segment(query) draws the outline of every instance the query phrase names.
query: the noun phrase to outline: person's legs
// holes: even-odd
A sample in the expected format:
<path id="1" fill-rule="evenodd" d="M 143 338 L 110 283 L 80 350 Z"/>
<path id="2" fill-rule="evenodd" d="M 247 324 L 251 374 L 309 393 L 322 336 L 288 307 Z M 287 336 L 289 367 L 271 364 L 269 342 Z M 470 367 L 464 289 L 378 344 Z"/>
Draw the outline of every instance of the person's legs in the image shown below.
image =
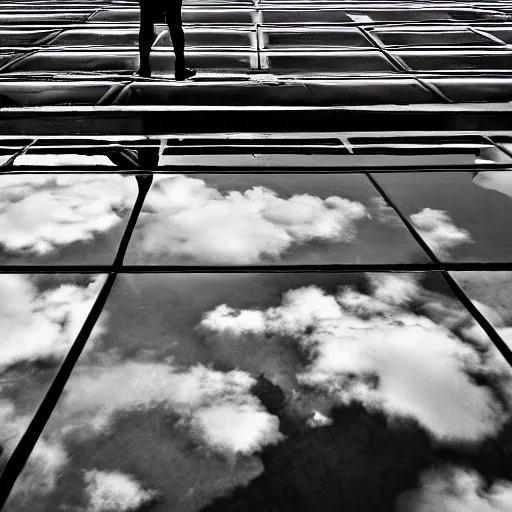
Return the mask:
<path id="1" fill-rule="evenodd" d="M 140 5 L 140 19 L 139 42 L 140 65 L 139 70 L 139 74 L 142 76 L 151 77 L 150 57 L 151 49 L 155 39 L 154 24 L 155 16 L 153 10 L 150 6 L 150 4 L 144 3 L 146 0 L 141 0 Z"/>
<path id="2" fill-rule="evenodd" d="M 185 47 L 185 38 L 182 23 L 182 16 L 181 12 L 182 6 L 182 0 L 167 0 L 165 9 L 166 19 L 176 59 L 176 68 L 185 68 L 185 62 L 184 53 Z"/>
<path id="3" fill-rule="evenodd" d="M 191 77 L 195 75 L 195 71 L 187 68 L 186 69 L 184 52 L 185 50 L 185 38 L 182 23 L 182 0 L 166 0 L 166 4 L 165 13 L 171 39 L 175 56 L 175 76 L 177 80 L 183 80 Z"/>

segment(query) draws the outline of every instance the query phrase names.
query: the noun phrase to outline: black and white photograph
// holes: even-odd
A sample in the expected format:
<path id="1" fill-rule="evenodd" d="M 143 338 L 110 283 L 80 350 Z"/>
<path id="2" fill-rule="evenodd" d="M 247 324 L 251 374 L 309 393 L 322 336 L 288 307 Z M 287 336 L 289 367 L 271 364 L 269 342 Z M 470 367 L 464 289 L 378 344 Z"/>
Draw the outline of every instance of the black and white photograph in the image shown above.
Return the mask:
<path id="1" fill-rule="evenodd" d="M 39 0 L 5 0 L 0 3 L 0 510 L 7 512 L 512 512 L 512 35 L 512 4 L 505 0 Z"/>

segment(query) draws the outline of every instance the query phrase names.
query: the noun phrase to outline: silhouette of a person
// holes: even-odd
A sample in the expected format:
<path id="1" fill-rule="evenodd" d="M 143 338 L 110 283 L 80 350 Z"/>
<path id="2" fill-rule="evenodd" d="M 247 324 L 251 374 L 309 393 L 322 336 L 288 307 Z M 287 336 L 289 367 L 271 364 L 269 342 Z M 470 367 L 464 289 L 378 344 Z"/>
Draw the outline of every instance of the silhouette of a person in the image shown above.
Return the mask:
<path id="1" fill-rule="evenodd" d="M 186 67 L 184 54 L 185 48 L 185 39 L 182 24 L 182 18 L 181 14 L 182 4 L 182 0 L 139 0 L 140 12 L 140 22 L 139 41 L 140 63 L 138 74 L 145 77 L 151 77 L 150 55 L 152 46 L 156 38 L 154 27 L 155 22 L 161 22 L 165 20 L 168 26 L 175 56 L 175 79 L 182 81 L 195 75 L 197 71 Z"/>

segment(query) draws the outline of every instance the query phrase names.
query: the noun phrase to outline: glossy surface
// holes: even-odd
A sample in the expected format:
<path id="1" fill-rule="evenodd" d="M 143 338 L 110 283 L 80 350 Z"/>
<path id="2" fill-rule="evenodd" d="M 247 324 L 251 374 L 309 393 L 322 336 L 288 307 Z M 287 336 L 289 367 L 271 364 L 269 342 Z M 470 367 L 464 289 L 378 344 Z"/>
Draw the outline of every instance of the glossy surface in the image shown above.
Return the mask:
<path id="1" fill-rule="evenodd" d="M 209 510 L 285 510 L 289 502 L 299 511 L 311 510 L 312 502 L 320 503 L 323 510 L 334 510 L 347 501 L 353 507 L 391 510 L 395 503 L 421 503 L 421 491 L 429 493 L 428 478 L 440 481 L 452 457 L 462 457 L 467 471 L 478 479 L 475 467 L 489 462 L 499 476 L 508 472 L 497 450 L 505 445 L 510 426 L 496 393 L 507 392 L 512 374 L 489 340 L 482 337 L 477 345 L 460 327 L 472 328 L 474 321 L 455 299 L 439 275 L 279 274 L 267 275 L 125 275 L 118 278 L 105 309 L 108 314 L 107 329 L 81 358 L 37 446 L 40 452 L 51 441 L 61 456 L 45 473 L 37 472 L 43 462 L 33 455 L 5 509 L 20 512 L 71 508 L 77 510 L 135 509 L 188 511 Z M 474 371 L 493 377 L 480 386 L 468 375 Z M 453 479 L 465 476 L 460 466 L 455 465 Z M 471 459 L 459 443 L 472 446 Z M 443 496 L 433 493 L 429 498 L 443 501 Z M 496 450 L 486 451 L 487 438 Z"/>
<path id="2" fill-rule="evenodd" d="M 450 274 L 486 319 L 487 319 L 509 348 L 512 349 L 512 317 L 510 307 L 510 299 L 512 291 L 512 271 L 498 271 L 494 272 L 484 271 L 455 271 Z M 482 336 L 482 332 L 475 328 L 473 331 L 476 339 Z"/>
<path id="3" fill-rule="evenodd" d="M 183 17 L 189 61 L 199 72 L 195 79 L 177 85 L 174 81 L 174 59 L 170 38 L 163 18 L 155 27 L 156 38 L 152 55 L 153 81 L 143 80 L 135 74 L 139 64 L 137 48 L 139 11 L 135 2 L 73 2 L 60 5 L 41 2 L 22 2 L 18 0 L 0 7 L 0 47 L 5 51 L 0 56 L 0 107 L 38 106 L 99 105 L 223 105 L 231 94 L 235 104 L 291 106 L 360 105 L 510 101 L 510 83 L 506 75 L 510 70 L 511 9 L 506 2 L 484 2 L 470 6 L 458 2 L 402 3 L 370 2 L 280 1 L 224 0 L 206 2 L 202 0 L 185 1 Z M 325 86 L 321 92 L 307 89 L 300 94 L 286 90 L 288 81 L 306 78 L 331 81 L 330 91 L 339 91 L 334 98 Z M 241 80 L 259 82 L 261 91 L 248 95 L 232 84 Z M 15 89 L 1 78 L 18 80 L 19 87 Z M 49 76 L 56 85 L 51 90 L 45 87 Z M 358 85 L 347 82 L 347 78 L 362 80 Z M 260 78 L 261 73 L 272 78 L 271 83 Z M 208 86 L 208 94 L 201 92 L 200 85 Z M 277 84 L 285 94 L 275 94 Z"/>
<path id="4" fill-rule="evenodd" d="M 264 175 L 260 174 L 242 175 L 157 175 L 143 207 L 125 259 L 126 264 L 195 265 L 349 264 L 364 263 L 427 262 L 427 258 L 397 217 L 364 176 L 318 174 Z"/>
<path id="5" fill-rule="evenodd" d="M 493 330 L 510 346 L 512 147 L 509 118 L 512 8 L 508 0 L 465 3 L 460 1 L 184 0 L 183 14 L 188 62 L 199 70 L 195 79 L 175 83 L 172 44 L 163 19 L 156 24 L 151 79 L 138 77 L 138 11 L 135 0 L 7 0 L 0 3 L 0 411 L 0 502 L 22 452 L 14 450 L 36 412 L 51 414 L 44 430 L 23 437 L 35 445 L 4 509 L 8 512 L 508 512 L 512 501 L 512 369 L 512 357 Z M 77 362 L 65 358 L 79 330 L 86 345 Z M 40 403 L 48 391 L 57 405 Z M 465 293 L 491 326 L 465 300 Z M 1 472 L 10 456 L 10 471 Z"/>
<path id="6" fill-rule="evenodd" d="M 481 171 L 477 172 L 443 173 L 437 172 L 406 174 L 375 174 L 374 178 L 383 188 L 403 214 L 409 218 L 419 233 L 441 261 L 482 262 L 509 262 L 512 258 L 512 244 L 508 235 L 510 218 L 512 214 L 512 171 Z"/>
<path id="7" fill-rule="evenodd" d="M 24 265 L 73 264 L 77 265 L 112 264 L 138 193 L 137 184 L 134 177 L 124 177 L 119 175 L 79 174 L 25 174 L 13 175 L 0 175 L 0 265 Z"/>
<path id="8" fill-rule="evenodd" d="M 0 414 L 2 418 L 0 429 L 1 434 L 0 473 L 31 420 L 80 330 L 104 283 L 105 276 L 70 274 L 65 275 L 9 274 L 0 274 L 0 301 L 1 305 L 0 324 L 1 339 L 0 350 Z M 33 456 L 48 468 L 63 461 L 63 454 L 55 444 L 50 441 L 40 443 Z M 86 351 L 92 348 L 104 322 L 102 318 L 91 338 Z M 41 474 L 43 480 L 50 475 Z"/>

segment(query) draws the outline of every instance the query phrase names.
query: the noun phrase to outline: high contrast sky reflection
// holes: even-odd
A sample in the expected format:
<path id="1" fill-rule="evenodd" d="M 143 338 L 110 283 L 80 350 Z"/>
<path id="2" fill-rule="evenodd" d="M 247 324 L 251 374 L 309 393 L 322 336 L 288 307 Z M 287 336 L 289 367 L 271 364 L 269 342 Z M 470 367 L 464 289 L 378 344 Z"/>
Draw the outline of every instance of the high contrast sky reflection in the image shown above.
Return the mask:
<path id="1" fill-rule="evenodd" d="M 50 420 L 8 502 L 7 510 L 137 510 L 147 506 L 154 510 L 310 510 L 315 499 L 322 508 L 332 510 L 346 502 L 352 511 L 379 504 L 385 511 L 399 505 L 418 512 L 442 500 L 439 488 L 461 507 L 478 498 L 483 504 L 507 500 L 511 490 L 501 480 L 511 475 L 501 459 L 510 431 L 511 369 L 438 274 L 277 274 L 145 274 L 119 276 L 106 306 L 100 330 L 81 357 Z M 482 477 L 498 478 L 493 487 L 485 488 Z M 490 475 L 477 473 L 485 460 Z"/>
<path id="2" fill-rule="evenodd" d="M 148 194 L 126 257 L 127 264 L 180 264 L 235 265 L 377 263 L 396 261 L 426 262 L 425 255 L 401 222 L 398 216 L 384 200 L 366 177 L 358 175 L 306 174 L 283 175 L 250 173 L 250 175 L 155 175 L 155 181 Z"/>
<path id="3" fill-rule="evenodd" d="M 509 123 L 512 95 L 512 8 L 510 0 L 452 1 L 182 0 L 187 65 L 198 70 L 193 79 L 175 82 L 175 60 L 166 25 L 158 20 L 151 57 L 152 78 L 139 76 L 139 4 L 134 0 L 10 0 L 0 3 L 0 469 L 0 509 L 13 512 L 512 512 L 512 240 L 512 142 Z"/>

